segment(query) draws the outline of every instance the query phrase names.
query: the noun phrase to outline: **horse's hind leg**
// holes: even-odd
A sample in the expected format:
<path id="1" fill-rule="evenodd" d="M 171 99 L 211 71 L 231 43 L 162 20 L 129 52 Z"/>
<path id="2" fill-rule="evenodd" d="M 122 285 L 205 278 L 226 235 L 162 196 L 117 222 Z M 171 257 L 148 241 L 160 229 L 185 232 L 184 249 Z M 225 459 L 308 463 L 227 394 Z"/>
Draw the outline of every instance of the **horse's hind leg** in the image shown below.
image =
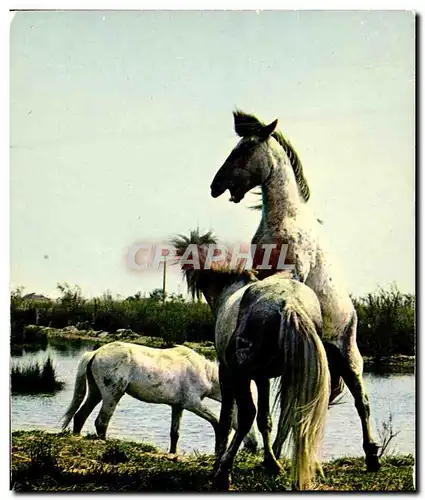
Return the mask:
<path id="1" fill-rule="evenodd" d="M 96 406 L 102 399 L 99 391 L 97 388 L 93 391 L 90 391 L 84 403 L 77 413 L 75 414 L 73 422 L 73 434 L 79 434 L 84 424 L 88 417 Z"/>
<path id="2" fill-rule="evenodd" d="M 271 444 L 272 421 L 270 413 L 270 384 L 269 379 L 255 379 L 258 391 L 258 401 L 257 424 L 263 438 L 264 450 L 264 460 L 263 465 L 273 474 L 277 474 L 281 472 L 282 468 L 278 461 L 277 461 L 272 449 Z"/>
<path id="3" fill-rule="evenodd" d="M 101 409 L 95 421 L 96 431 L 100 439 L 106 439 L 106 433 L 109 422 L 118 403 L 124 393 L 123 392 L 120 396 L 116 397 L 109 397 L 103 399 Z"/>
<path id="4" fill-rule="evenodd" d="M 328 366 L 331 378 L 331 392 L 329 402 L 330 406 L 336 398 L 341 394 L 344 388 L 344 384 L 341 375 L 341 365 L 340 361 L 341 353 L 338 347 L 332 343 L 324 341 L 323 345 L 325 349 L 328 363 Z"/>
<path id="5" fill-rule="evenodd" d="M 286 439 L 288 434 L 284 435 L 282 432 L 284 416 L 282 412 L 280 412 L 278 425 L 277 429 L 277 434 L 275 438 L 275 440 L 273 444 L 273 450 L 274 454 L 277 459 L 280 458 L 281 453 L 283 445 Z"/>
<path id="6" fill-rule="evenodd" d="M 222 456 L 219 462 L 217 471 L 214 477 L 214 487 L 217 489 L 228 489 L 230 471 L 236 454 L 244 438 L 251 428 L 255 418 L 256 410 L 252 399 L 252 395 L 250 389 L 250 379 L 238 379 L 234 388 L 238 410 L 238 427 L 228 449 Z"/>
<path id="7" fill-rule="evenodd" d="M 221 364 L 219 367 L 219 376 L 221 396 L 221 405 L 219 421 L 217 428 L 215 452 L 216 456 L 216 460 L 214 468 L 218 467 L 219 462 L 226 449 L 229 435 L 232 423 L 235 399 L 234 398 L 233 383 L 232 378 L 228 371 Z"/>
<path id="8" fill-rule="evenodd" d="M 79 434 L 83 428 L 84 424 L 88 417 L 96 406 L 102 399 L 101 394 L 92 375 L 90 366 L 87 371 L 88 390 L 88 394 L 85 401 L 81 407 L 77 412 L 74 417 L 73 422 L 73 434 Z"/>
<path id="9" fill-rule="evenodd" d="M 108 384 L 106 384 L 104 379 L 99 382 L 99 386 L 102 396 L 102 405 L 99 413 L 95 421 L 95 425 L 98 436 L 103 439 L 106 439 L 106 433 L 109 422 L 118 403 L 124 394 L 127 387 L 127 382 L 124 378 L 112 381 L 108 380 Z"/>
<path id="10" fill-rule="evenodd" d="M 370 405 L 368 395 L 366 394 L 361 371 L 356 367 L 351 366 L 349 362 L 344 359 L 344 366 L 342 370 L 342 375 L 343 379 L 354 398 L 356 408 L 361 421 L 363 437 L 363 447 L 366 457 L 367 471 L 374 472 L 379 470 L 380 466 L 378 455 L 378 446 L 372 437 L 370 425 Z"/>
<path id="11" fill-rule="evenodd" d="M 366 457 L 367 471 L 374 472 L 380 469 L 380 465 L 378 455 L 378 447 L 372 437 L 370 425 L 370 407 L 368 395 L 366 393 L 362 376 L 363 362 L 362 358 L 356 343 L 356 337 L 357 317 L 355 312 L 347 330 L 344 339 L 343 351 L 341 354 L 341 374 L 345 383 L 355 399 L 355 405 L 361 421 L 363 437 L 363 447 Z"/>
<path id="12" fill-rule="evenodd" d="M 183 411 L 182 407 L 177 405 L 172 405 L 172 416 L 170 434 L 170 453 L 176 454 L 177 449 L 177 444 L 179 437 L 179 430 Z"/>

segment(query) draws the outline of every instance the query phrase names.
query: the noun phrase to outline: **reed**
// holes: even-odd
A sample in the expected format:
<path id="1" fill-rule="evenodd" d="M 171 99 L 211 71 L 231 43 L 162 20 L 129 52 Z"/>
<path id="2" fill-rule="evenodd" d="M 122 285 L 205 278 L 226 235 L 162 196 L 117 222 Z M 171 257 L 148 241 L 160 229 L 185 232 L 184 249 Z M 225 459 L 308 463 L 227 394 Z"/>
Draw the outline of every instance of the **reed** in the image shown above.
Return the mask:
<path id="1" fill-rule="evenodd" d="M 11 386 L 13 394 L 28 394 L 53 393 L 62 389 L 65 383 L 57 379 L 55 370 L 50 355 L 43 363 L 33 362 L 27 364 L 17 363 L 12 367 L 11 374 Z"/>

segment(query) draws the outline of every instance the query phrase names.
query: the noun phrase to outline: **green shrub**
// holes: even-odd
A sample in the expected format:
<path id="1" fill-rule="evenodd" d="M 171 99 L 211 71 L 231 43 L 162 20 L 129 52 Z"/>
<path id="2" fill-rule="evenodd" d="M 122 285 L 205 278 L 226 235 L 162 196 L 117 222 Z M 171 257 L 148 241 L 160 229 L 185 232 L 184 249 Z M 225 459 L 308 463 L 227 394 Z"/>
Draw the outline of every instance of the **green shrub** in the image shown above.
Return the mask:
<path id="1" fill-rule="evenodd" d="M 415 355 L 415 297 L 411 294 L 402 294 L 394 284 L 388 292 L 380 288 L 375 294 L 370 293 L 365 297 L 354 300 L 358 317 L 358 344 L 363 355 L 373 356 L 378 363 L 381 358 L 395 354 Z"/>
<path id="2" fill-rule="evenodd" d="M 11 378 L 12 393 L 26 394 L 43 393 L 53 393 L 63 388 L 64 383 L 58 380 L 50 357 L 48 357 L 42 366 L 39 363 L 33 362 L 25 366 L 20 363 L 12 367 Z"/>

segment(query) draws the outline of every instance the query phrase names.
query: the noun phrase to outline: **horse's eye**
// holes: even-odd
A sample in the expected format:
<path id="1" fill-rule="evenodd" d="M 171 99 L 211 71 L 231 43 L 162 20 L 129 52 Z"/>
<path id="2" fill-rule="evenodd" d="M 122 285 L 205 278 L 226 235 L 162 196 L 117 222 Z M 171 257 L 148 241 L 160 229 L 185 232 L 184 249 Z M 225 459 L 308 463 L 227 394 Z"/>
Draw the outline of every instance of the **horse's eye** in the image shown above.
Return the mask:
<path id="1" fill-rule="evenodd" d="M 246 140 L 246 141 L 242 143 L 239 149 L 247 150 L 251 148 L 255 145 L 255 139 L 251 138 L 250 138 Z"/>

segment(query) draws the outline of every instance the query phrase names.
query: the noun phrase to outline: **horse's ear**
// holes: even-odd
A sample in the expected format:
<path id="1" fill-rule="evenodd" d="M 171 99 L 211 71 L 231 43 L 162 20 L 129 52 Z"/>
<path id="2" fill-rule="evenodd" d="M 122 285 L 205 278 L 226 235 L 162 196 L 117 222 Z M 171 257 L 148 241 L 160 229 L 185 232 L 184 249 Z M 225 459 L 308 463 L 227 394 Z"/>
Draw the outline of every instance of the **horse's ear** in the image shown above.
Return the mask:
<path id="1" fill-rule="evenodd" d="M 266 125 L 260 129 L 259 136 L 263 138 L 267 138 L 268 137 L 274 132 L 276 128 L 278 123 L 278 119 L 275 119 L 273 122 L 268 125 Z"/>
<path id="2" fill-rule="evenodd" d="M 234 124 L 235 132 L 241 137 L 246 137 L 257 134 L 258 130 L 262 128 L 262 124 L 254 115 L 250 115 L 238 110 L 233 111 L 234 120 Z"/>

